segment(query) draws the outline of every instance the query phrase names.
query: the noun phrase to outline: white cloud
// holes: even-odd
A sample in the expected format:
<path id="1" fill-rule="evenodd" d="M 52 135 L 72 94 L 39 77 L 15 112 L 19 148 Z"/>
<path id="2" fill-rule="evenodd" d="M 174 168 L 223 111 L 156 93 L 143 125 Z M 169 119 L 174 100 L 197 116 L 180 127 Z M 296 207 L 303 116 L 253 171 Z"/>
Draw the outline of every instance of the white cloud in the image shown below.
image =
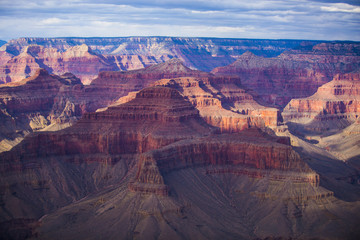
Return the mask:
<path id="1" fill-rule="evenodd" d="M 96 0 L 65 0 L 61 1 L 11 0 L 0 0 L 0 39 L 6 40 L 23 36 L 61 37 L 66 36 L 108 36 L 151 35 L 216 37 L 269 38 L 328 39 L 360 40 L 360 21 L 359 17 L 360 7 L 343 3 L 329 4 L 324 0 L 274 0 L 270 1 L 262 0 L 245 1 L 233 0 L 185 0 L 181 1 L 163 0 L 150 1 L 146 0 L 105 0 L 100 2 Z"/>
<path id="2" fill-rule="evenodd" d="M 337 4 L 332 4 L 329 6 L 321 6 L 321 10 L 331 12 L 335 12 L 352 13 L 360 13 L 360 7 L 359 7 L 344 3 L 335 3 Z"/>
<path id="3" fill-rule="evenodd" d="M 57 18 L 48 18 L 43 20 L 42 19 L 41 24 L 46 25 L 51 25 L 63 23 L 65 22 L 64 20 Z"/>

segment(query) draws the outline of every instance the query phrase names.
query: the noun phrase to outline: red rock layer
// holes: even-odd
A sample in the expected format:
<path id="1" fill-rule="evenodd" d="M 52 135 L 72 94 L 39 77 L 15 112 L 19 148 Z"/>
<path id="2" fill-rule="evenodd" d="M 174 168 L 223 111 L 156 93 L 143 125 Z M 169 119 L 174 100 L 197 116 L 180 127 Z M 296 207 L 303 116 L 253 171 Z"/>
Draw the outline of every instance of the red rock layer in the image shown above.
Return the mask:
<path id="1" fill-rule="evenodd" d="M 335 75 L 334 80 L 320 87 L 314 95 L 303 99 L 294 99 L 290 101 L 288 105 L 284 108 L 283 115 L 285 121 L 294 121 L 296 122 L 316 120 L 328 120 L 345 119 L 349 121 L 355 121 L 360 112 L 360 73 L 350 73 L 348 74 Z"/>
<path id="2" fill-rule="evenodd" d="M 260 97 L 269 104 L 276 104 L 284 107 L 292 98 L 300 98 L 310 96 L 316 92 L 318 87 L 330 81 L 337 74 L 350 72 L 360 68 L 360 57 L 352 44 L 337 44 L 327 43 L 320 46 L 316 45 L 311 51 L 290 51 L 282 54 L 274 58 L 265 58 L 257 56 L 249 52 L 245 53 L 234 62 L 228 66 L 215 68 L 212 73 L 219 75 L 225 74 L 236 75 L 241 78 L 243 86 L 258 93 Z M 321 52 L 318 48 L 322 48 Z"/>
<path id="3" fill-rule="evenodd" d="M 33 76 L 22 81 L 14 83 L 5 84 L 0 86 L 0 100 L 1 114 L 0 116 L 3 126 L 0 131 L 0 139 L 13 139 L 19 136 L 23 136 L 24 132 L 27 132 L 41 129 L 51 124 L 58 123 L 63 123 L 71 121 L 71 119 L 80 117 L 84 111 L 86 101 L 81 96 L 83 86 L 78 78 L 71 74 L 65 74 L 61 76 L 49 75 L 47 71 L 43 69 L 39 69 Z"/>
<path id="4" fill-rule="evenodd" d="M 257 130 L 253 130 L 233 135 L 223 134 L 213 136 L 214 128 L 204 122 L 198 112 L 190 102 L 185 100 L 176 89 L 158 86 L 145 89 L 136 94 L 136 98 L 122 105 L 111 107 L 104 112 L 88 113 L 84 114 L 83 118 L 71 127 L 55 132 L 44 132 L 31 134 L 10 151 L 1 154 L 0 172 L 17 172 L 21 173 L 26 169 L 34 169 L 43 167 L 37 163 L 37 159 L 58 159 L 74 163 L 85 164 L 93 162 L 106 163 L 112 163 L 128 158 L 137 159 L 139 154 L 143 154 L 137 164 L 138 170 L 136 177 L 129 187 L 132 191 L 151 192 L 166 196 L 168 189 L 163 180 L 163 173 L 180 168 L 202 165 L 240 165 L 260 169 L 275 169 L 285 171 L 311 172 L 307 166 L 291 148 L 288 139 L 276 137 L 271 137 Z"/>
<path id="5" fill-rule="evenodd" d="M 205 120 L 209 124 L 220 128 L 221 132 L 238 132 L 253 126 L 261 128 L 268 127 L 274 127 L 278 125 L 279 110 L 263 106 L 256 102 L 251 95 L 241 88 L 240 79 L 233 77 L 217 77 L 211 76 L 199 78 L 194 77 L 190 78 L 188 77 L 164 79 L 155 83 L 155 85 L 161 85 L 171 87 L 180 91 L 200 112 L 200 114 Z"/>
<path id="6" fill-rule="evenodd" d="M 31 45 L 24 48 L 20 54 L 11 58 L 7 62 L 0 65 L 0 83 L 13 82 L 21 81 L 24 78 L 32 76 L 38 69 L 43 68 L 47 69 L 51 73 L 59 75 L 69 72 L 73 73 L 82 80 L 82 82 L 87 84 L 91 82 L 98 74 L 101 71 L 118 70 L 117 66 L 110 62 L 104 57 L 101 55 L 94 53 L 87 45 L 83 44 L 84 45 L 75 46 L 68 49 L 64 52 L 61 52 L 54 48 L 47 48 L 37 45 Z M 4 57 L 1 61 L 5 61 Z"/>
<path id="7" fill-rule="evenodd" d="M 247 167 L 251 169 L 266 170 L 276 170 L 292 172 L 292 180 L 299 182 L 309 182 L 315 185 L 319 185 L 319 176 L 312 171 L 292 149 L 291 146 L 282 144 L 276 142 L 277 138 L 273 138 L 260 132 L 256 129 L 252 129 L 241 132 L 241 134 L 230 134 L 212 135 L 208 137 L 192 140 L 180 141 L 162 148 L 145 153 L 141 155 L 137 174 L 134 182 L 129 185 L 130 189 L 134 191 L 149 192 L 166 195 L 168 190 L 163 179 L 162 174 L 178 169 L 201 166 L 232 166 L 234 169 L 237 166 Z M 264 173 L 259 172 L 258 175 L 251 176 L 252 170 L 247 170 L 251 172 L 243 172 L 244 175 L 255 177 L 262 177 Z M 277 175 L 278 181 L 285 177 L 281 173 Z M 308 173 L 304 175 L 300 175 L 297 173 Z M 158 190 L 155 186 L 159 186 Z"/>
<path id="8" fill-rule="evenodd" d="M 170 78 L 186 76 L 208 76 L 209 74 L 204 72 L 188 69 L 179 59 L 171 59 L 171 60 L 142 69 L 123 72 L 102 72 L 85 90 L 89 100 L 88 111 L 94 111 L 100 108 L 105 107 L 116 101 L 120 97 L 124 96 L 133 91 L 138 91 L 153 84 L 156 81 L 163 78 Z M 93 100 L 90 99 L 96 96 Z"/>
<path id="9" fill-rule="evenodd" d="M 39 133 L 31 135 L 24 142 L 15 148 L 9 155 L 12 160 L 6 162 L 15 162 L 22 154 L 26 154 L 22 158 L 32 158 L 56 155 L 68 155 L 105 153 L 108 154 L 135 154 L 158 148 L 183 139 L 202 136 L 210 133 L 214 130 L 204 122 L 190 103 L 183 100 L 183 98 L 176 90 L 162 87 L 155 87 L 140 91 L 135 99 L 125 104 L 115 107 L 110 108 L 106 111 L 102 112 L 84 114 L 83 118 L 72 127 L 57 132 Z"/>

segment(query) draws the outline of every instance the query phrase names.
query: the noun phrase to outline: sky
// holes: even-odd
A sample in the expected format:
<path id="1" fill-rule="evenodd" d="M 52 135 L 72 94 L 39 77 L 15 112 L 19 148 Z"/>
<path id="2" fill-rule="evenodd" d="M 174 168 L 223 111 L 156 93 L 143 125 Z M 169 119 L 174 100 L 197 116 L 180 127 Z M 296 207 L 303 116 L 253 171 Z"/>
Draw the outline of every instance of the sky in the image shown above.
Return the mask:
<path id="1" fill-rule="evenodd" d="M 0 0 L 0 39 L 7 41 L 21 37 L 114 37 L 137 36 L 165 36 L 198 37 L 241 38 L 274 39 L 351 40 L 360 41 L 360 0 L 236 0 L 181 0 L 177 1 L 165 0 L 61 0 L 54 1 L 50 0 Z"/>

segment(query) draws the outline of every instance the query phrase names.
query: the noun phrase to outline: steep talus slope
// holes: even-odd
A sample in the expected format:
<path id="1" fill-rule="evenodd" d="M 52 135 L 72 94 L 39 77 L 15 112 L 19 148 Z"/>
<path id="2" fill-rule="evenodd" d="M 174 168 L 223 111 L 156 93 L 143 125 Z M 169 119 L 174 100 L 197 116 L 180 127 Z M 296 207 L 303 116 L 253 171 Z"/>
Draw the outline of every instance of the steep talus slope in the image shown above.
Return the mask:
<path id="1" fill-rule="evenodd" d="M 122 239 L 152 237 L 184 239 L 203 239 L 223 237 L 239 239 L 273 236 L 291 237 L 302 236 L 308 237 L 313 231 L 306 223 L 313 213 L 319 214 L 325 229 L 331 228 L 332 221 L 319 206 L 317 201 L 321 201 L 331 213 L 342 217 L 341 224 L 347 223 L 349 208 L 346 204 L 333 198 L 332 193 L 318 186 L 318 177 L 289 145 L 287 139 L 268 135 L 255 129 L 237 134 L 216 134 L 213 127 L 205 123 L 191 103 L 185 100 L 177 90 L 159 86 L 145 89 L 137 93 L 134 99 L 124 104 L 112 107 L 105 111 L 85 114 L 82 119 L 72 126 L 61 131 L 33 133 L 10 151 L 1 154 L 1 229 L 6 236 L 33 236 L 40 239 L 53 238 Z M 281 226 L 277 229 L 256 224 L 268 214 L 277 219 Z M 328 236 L 321 230 L 315 232 L 320 236 Z M 335 236 L 343 236 L 344 232 L 338 231 Z M 338 207 L 343 207 L 342 212 L 338 212 Z M 49 214 L 38 221 L 43 214 Z M 253 215 L 250 221 L 244 220 Z"/>
<path id="2" fill-rule="evenodd" d="M 61 76 L 51 75 L 44 69 L 40 69 L 31 77 L 19 82 L 5 84 L 0 86 L 1 129 L 1 142 L 2 150 L 8 150 L 13 144 L 18 142 L 22 138 L 29 132 L 39 130 L 55 124 L 59 125 L 74 121 L 81 116 L 84 111 L 85 103 L 80 94 L 83 90 L 83 86 L 78 78 L 71 74 L 65 74 Z"/>
<path id="3" fill-rule="evenodd" d="M 238 75 L 242 80 L 243 86 L 256 92 L 265 101 L 269 104 L 279 105 L 283 107 L 293 98 L 300 98 L 310 96 L 316 92 L 318 87 L 330 81 L 337 74 L 350 72 L 359 69 L 360 65 L 360 61 L 359 44 L 349 43 L 339 44 L 333 43 L 317 44 L 310 50 L 291 50 L 273 58 L 266 58 L 254 55 L 250 52 L 245 53 L 241 56 L 233 63 L 227 66 L 215 68 L 212 73 L 219 75 Z"/>

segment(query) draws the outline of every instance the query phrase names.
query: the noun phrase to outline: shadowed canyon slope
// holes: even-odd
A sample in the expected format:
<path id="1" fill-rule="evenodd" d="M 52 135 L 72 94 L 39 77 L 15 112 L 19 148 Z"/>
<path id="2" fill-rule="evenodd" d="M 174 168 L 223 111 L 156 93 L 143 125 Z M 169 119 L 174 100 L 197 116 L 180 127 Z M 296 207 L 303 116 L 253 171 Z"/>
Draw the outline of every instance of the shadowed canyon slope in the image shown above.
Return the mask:
<path id="1" fill-rule="evenodd" d="M 360 68 L 360 45 L 356 43 L 322 43 L 309 49 L 296 50 L 292 50 L 285 52 L 274 58 L 266 58 L 258 56 L 248 52 L 239 57 L 236 61 L 228 66 L 218 67 L 211 72 L 218 75 L 235 75 L 241 78 L 243 86 L 256 92 L 260 98 L 270 104 L 277 105 L 283 107 L 293 98 L 300 98 L 310 96 L 316 92 L 318 87 L 332 80 L 336 74 L 346 73 L 354 71 Z"/>
<path id="2" fill-rule="evenodd" d="M 350 205 L 333 197 L 333 193 L 319 186 L 319 177 L 288 144 L 285 138 L 271 136 L 256 129 L 251 129 L 235 134 L 218 134 L 216 128 L 206 124 L 192 104 L 184 99 L 176 89 L 158 86 L 145 89 L 137 93 L 135 98 L 127 103 L 109 108 L 105 111 L 85 114 L 82 119 L 72 126 L 61 131 L 33 133 L 10 151 L 0 154 L 2 175 L 1 182 L 1 228 L 7 236 L 31 236 L 41 239 L 85 238 L 89 239 L 106 238 L 110 239 L 147 238 L 204 239 L 224 237 L 234 239 L 264 238 L 269 236 L 310 238 L 314 236 L 336 238 L 353 234 L 356 218 L 351 218 L 351 211 L 359 209 L 357 205 Z M 333 231 L 334 217 L 339 220 L 335 223 L 343 228 Z M 269 219 L 277 219 L 273 224 Z"/>
<path id="3" fill-rule="evenodd" d="M 45 68 L 51 73 L 60 75 L 70 71 L 81 79 L 83 83 L 89 84 L 102 70 L 130 70 L 142 68 L 174 58 L 179 58 L 189 67 L 205 71 L 209 71 L 216 67 L 227 65 L 235 61 L 237 57 L 248 50 L 262 56 L 276 56 L 285 51 L 302 46 L 315 45 L 318 41 L 282 40 L 231 39 L 205 38 L 148 37 L 130 37 L 126 38 L 21 38 L 10 41 L 0 48 L 0 83 L 17 81 L 30 76 L 39 68 Z"/>

